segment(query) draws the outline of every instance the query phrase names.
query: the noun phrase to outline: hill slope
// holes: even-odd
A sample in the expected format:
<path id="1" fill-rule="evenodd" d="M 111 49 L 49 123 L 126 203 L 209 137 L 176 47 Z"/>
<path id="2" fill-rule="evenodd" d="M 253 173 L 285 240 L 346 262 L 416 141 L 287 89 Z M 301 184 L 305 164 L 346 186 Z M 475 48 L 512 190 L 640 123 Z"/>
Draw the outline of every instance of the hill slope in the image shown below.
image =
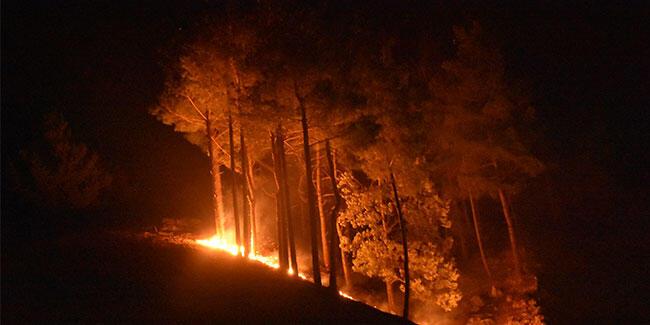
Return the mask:
<path id="1" fill-rule="evenodd" d="M 174 245 L 165 245 L 141 239 L 112 234 L 82 235 L 56 240 L 46 240 L 3 252 L 2 289 L 2 323 L 18 323 L 49 320 L 64 321 L 209 321 L 247 323 L 293 323 L 300 322 L 351 323 L 402 322 L 399 318 L 381 312 L 359 303 L 328 295 L 325 291 L 303 281 L 297 281 L 270 269 L 224 254 Z"/>

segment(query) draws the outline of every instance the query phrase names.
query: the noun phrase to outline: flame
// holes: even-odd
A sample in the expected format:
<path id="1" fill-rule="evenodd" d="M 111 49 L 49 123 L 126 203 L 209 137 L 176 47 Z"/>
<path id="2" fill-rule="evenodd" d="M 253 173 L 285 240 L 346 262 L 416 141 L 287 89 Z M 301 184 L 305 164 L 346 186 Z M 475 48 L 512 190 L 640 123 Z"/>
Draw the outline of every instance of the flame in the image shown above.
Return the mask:
<path id="1" fill-rule="evenodd" d="M 226 240 L 216 235 L 208 239 L 202 239 L 196 240 L 197 243 L 203 246 L 228 252 L 233 256 L 242 255 L 244 250 L 242 246 L 239 247 L 230 243 Z"/>
<path id="2" fill-rule="evenodd" d="M 199 239 L 195 241 L 198 244 L 205 247 L 226 252 L 234 256 L 240 256 L 244 257 L 245 250 L 243 246 L 239 246 L 224 238 L 216 235 L 215 235 L 207 239 Z M 258 262 L 268 266 L 274 269 L 279 269 L 279 264 L 277 256 L 267 256 L 261 255 L 256 252 L 249 252 L 247 259 Z M 310 276 L 299 271 L 297 276 L 306 281 L 312 281 Z M 360 301 L 342 291 L 338 291 L 340 295 L 345 298 L 357 301 Z M 290 267 L 286 273 L 290 276 L 294 276 L 295 272 L 293 268 Z"/>
<path id="3" fill-rule="evenodd" d="M 358 301 L 358 300 L 342 291 L 338 290 L 340 291 L 338 291 L 339 295 L 343 297 L 351 300 Z"/>

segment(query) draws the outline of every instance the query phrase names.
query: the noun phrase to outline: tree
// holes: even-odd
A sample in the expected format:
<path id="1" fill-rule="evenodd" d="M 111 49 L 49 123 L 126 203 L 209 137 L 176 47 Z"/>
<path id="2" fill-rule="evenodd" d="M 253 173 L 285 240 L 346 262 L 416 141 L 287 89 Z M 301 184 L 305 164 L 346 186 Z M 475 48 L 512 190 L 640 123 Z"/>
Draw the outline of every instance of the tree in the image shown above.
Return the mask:
<path id="1" fill-rule="evenodd" d="M 329 285 L 330 289 L 336 294 L 338 293 L 337 284 L 337 248 L 339 247 L 340 243 L 337 231 L 335 231 L 339 212 L 341 205 L 341 201 L 338 189 L 336 171 L 334 164 L 334 160 L 331 147 L 329 141 L 326 141 L 326 154 L 329 170 L 332 190 L 334 198 L 334 205 L 329 220 L 329 226 L 330 230 L 329 243 L 330 243 L 329 250 L 330 254 L 328 254 L 330 270 Z M 324 246 L 327 246 L 327 241 L 324 241 Z"/>
<path id="2" fill-rule="evenodd" d="M 391 170 L 390 176 L 391 186 L 393 192 L 394 202 L 394 210 L 398 217 L 398 222 L 401 234 L 401 238 L 403 249 L 404 285 L 404 289 L 405 295 L 403 307 L 403 318 L 408 320 L 409 316 L 410 281 L 409 264 L 408 241 L 406 225 L 403 215 L 394 175 Z"/>
<path id="3" fill-rule="evenodd" d="M 43 132 L 42 137 L 44 141 L 41 145 L 35 144 L 31 147 L 21 151 L 19 163 L 11 167 L 15 172 L 14 185 L 19 193 L 34 205 L 56 211 L 80 211 L 93 208 L 100 204 L 102 195 L 111 184 L 112 176 L 102 165 L 98 154 L 89 149 L 85 144 L 74 141 L 68 124 L 60 113 L 50 113 L 44 117 L 42 127 Z"/>
<path id="4" fill-rule="evenodd" d="M 350 223 L 354 230 L 354 236 L 341 236 L 341 246 L 352 253 L 354 270 L 367 276 L 382 279 L 386 284 L 388 299 L 394 302 L 392 288 L 395 283 L 405 283 L 405 271 L 403 263 L 405 256 L 399 234 L 395 230 L 398 219 L 389 187 L 375 183 L 366 189 L 349 174 L 345 172 L 340 179 L 341 194 L 346 204 L 346 208 L 339 217 L 339 223 Z M 444 243 L 437 240 L 434 234 L 418 239 L 419 233 L 414 233 L 409 242 L 408 250 L 411 281 L 414 296 L 419 299 L 432 302 L 446 310 L 454 309 L 461 297 L 457 282 L 459 276 L 454 263 L 445 254 Z M 412 210 L 405 208 L 405 219 L 416 226 L 424 222 L 409 214 Z M 429 220 L 423 221 L 430 224 L 435 220 L 446 220 L 445 216 L 435 216 L 433 211 L 426 211 Z M 412 198 L 404 200 L 415 204 Z M 437 206 L 442 212 L 446 208 Z"/>
<path id="5" fill-rule="evenodd" d="M 289 255 L 291 258 L 295 275 L 298 271 L 295 254 L 295 242 L 293 238 L 293 227 L 289 226 L 289 220 L 292 219 L 291 213 L 290 200 L 287 183 L 287 179 L 284 155 L 284 137 L 282 128 L 279 124 L 275 132 L 271 134 L 272 152 L 273 159 L 274 175 L 276 186 L 276 202 L 278 250 L 278 256 L 280 268 L 284 270 L 289 270 Z"/>
<path id="6" fill-rule="evenodd" d="M 540 161 L 530 154 L 523 140 L 518 125 L 530 118 L 533 111 L 521 95 L 516 93 L 506 81 L 504 63 L 498 50 L 489 44 L 479 25 L 475 23 L 468 29 L 458 27 L 454 29 L 457 45 L 456 57 L 447 61 L 442 64 L 442 73 L 430 81 L 430 89 L 435 94 L 437 103 L 442 109 L 442 113 L 426 118 L 431 121 L 437 121 L 439 131 L 431 135 L 438 148 L 438 153 L 432 153 L 437 159 L 437 165 L 434 169 L 441 180 L 446 192 L 456 198 L 462 197 L 473 191 L 475 197 L 470 200 L 486 196 L 497 196 L 502 207 L 508 230 L 512 256 L 514 275 L 519 278 L 520 266 L 515 233 L 505 193 L 515 191 L 529 178 L 539 174 L 543 167 Z"/>
<path id="7" fill-rule="evenodd" d="M 472 217 L 475 233 L 476 238 L 483 267 L 486 274 L 491 287 L 491 291 L 495 291 L 494 281 L 488 264 L 484 248 L 483 247 L 483 242 L 481 238 L 478 218 L 478 214 L 474 197 L 474 196 L 470 189 L 469 194 L 469 199 L 471 210 Z"/>
<path id="8" fill-rule="evenodd" d="M 250 64 L 250 58 L 255 55 L 258 43 L 255 24 L 247 25 L 252 17 L 236 13 L 231 16 L 219 18 L 218 22 L 210 21 L 201 33 L 197 33 L 184 49 L 168 77 L 165 92 L 160 96 L 159 104 L 150 112 L 165 124 L 173 125 L 176 131 L 184 133 L 188 140 L 206 150 L 210 159 L 213 189 L 214 218 L 218 228 L 223 228 L 223 196 L 221 187 L 220 166 L 229 163 L 232 187 L 232 206 L 235 225 L 235 237 L 239 245 L 242 244 L 237 194 L 237 172 L 240 171 L 245 181 L 242 190 L 247 193 L 249 215 L 244 216 L 243 225 L 254 225 L 255 208 L 253 175 L 250 171 L 257 157 L 246 152 L 249 162 L 240 168 L 236 167 L 236 148 L 239 144 L 241 152 L 247 118 L 255 113 L 250 96 L 258 82 L 259 74 L 254 64 Z M 255 134 L 246 149 L 259 147 L 264 138 L 262 134 Z M 228 128 L 228 151 L 224 150 L 225 142 L 222 136 Z M 254 231 L 254 227 L 246 227 L 248 231 L 243 238 L 255 238 L 249 232 Z M 239 140 L 235 135 L 236 124 L 239 124 Z M 251 244 L 247 241 L 243 245 L 248 253 Z M 222 233 L 224 229 L 217 229 L 217 233 Z"/>
<path id="9" fill-rule="evenodd" d="M 212 181 L 213 214 L 216 234 L 224 236 L 224 226 L 223 199 L 220 166 L 225 163 L 225 158 L 230 155 L 223 148 L 221 135 L 225 134 L 220 131 L 225 120 L 225 109 L 227 105 L 227 95 L 224 90 L 226 81 L 222 74 L 217 73 L 228 67 L 223 60 L 214 59 L 214 53 L 199 45 L 188 48 L 186 54 L 179 59 L 174 71 L 168 79 L 164 93 L 160 97 L 158 105 L 151 110 L 151 114 L 157 117 L 162 123 L 174 126 L 175 131 L 183 133 L 188 140 L 206 151 L 209 158 Z"/>
<path id="10" fill-rule="evenodd" d="M 315 185 L 318 211 L 320 222 L 320 231 L 321 238 L 323 257 L 323 261 L 327 269 L 331 268 L 330 267 L 330 249 L 328 244 L 327 229 L 328 222 L 326 221 L 326 217 L 324 209 L 324 202 L 321 183 L 322 183 L 321 168 L 321 147 L 318 143 L 315 150 L 316 154 L 315 164 Z"/>

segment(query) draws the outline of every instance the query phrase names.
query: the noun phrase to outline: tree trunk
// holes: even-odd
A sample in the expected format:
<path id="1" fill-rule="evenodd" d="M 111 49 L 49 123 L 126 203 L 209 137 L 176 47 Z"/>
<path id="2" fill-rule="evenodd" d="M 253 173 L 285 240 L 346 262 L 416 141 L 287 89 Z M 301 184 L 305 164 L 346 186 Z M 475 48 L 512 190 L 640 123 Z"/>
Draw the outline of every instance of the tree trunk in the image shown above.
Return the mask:
<path id="1" fill-rule="evenodd" d="M 232 115 L 229 111 L 228 118 L 229 140 L 230 166 L 231 174 L 232 190 L 231 188 L 232 198 L 232 206 L 233 216 L 235 224 L 235 234 L 236 242 L 238 250 L 238 255 L 241 255 L 241 250 L 242 244 L 240 236 L 240 232 L 239 215 L 237 195 L 236 176 L 235 155 L 233 133 L 233 126 Z"/>
<path id="2" fill-rule="evenodd" d="M 399 224 L 401 231 L 403 247 L 404 261 L 405 283 L 405 292 L 404 299 L 403 312 L 402 317 L 408 321 L 409 308 L 410 288 L 409 261 L 408 260 L 408 245 L 406 223 L 403 216 L 400 202 L 396 186 L 395 178 L 392 172 L 390 174 L 395 203 L 395 209 L 398 216 Z"/>
<path id="3" fill-rule="evenodd" d="M 341 261 L 345 282 L 345 286 L 348 288 L 352 288 L 353 284 L 351 276 L 352 274 L 350 263 L 347 258 L 346 253 L 343 249 L 344 248 L 339 248 L 340 252 Z M 341 227 L 337 222 L 336 228 L 339 239 L 343 234 L 343 229 L 341 229 Z"/>
<path id="4" fill-rule="evenodd" d="M 476 206 L 473 195 L 471 191 L 469 191 L 469 198 L 474 226 L 475 233 L 483 266 L 491 286 L 494 287 L 493 282 L 492 276 L 488 265 L 483 246 L 480 234 L 479 227 L 477 211 Z"/>
<path id="5" fill-rule="evenodd" d="M 512 218 L 510 213 L 510 209 L 508 201 L 502 189 L 499 189 L 498 192 L 504 216 L 507 226 L 511 249 L 513 260 L 513 264 L 514 270 L 515 280 L 519 281 L 521 277 L 521 272 L 519 259 L 518 255 L 518 251 Z"/>
<path id="6" fill-rule="evenodd" d="M 288 175 L 286 169 L 286 160 L 284 146 L 284 137 L 280 130 L 277 137 L 278 147 L 278 153 L 281 171 L 281 183 L 282 195 L 284 199 L 284 217 L 285 222 L 284 224 L 285 230 L 288 235 L 288 240 L 291 268 L 293 270 L 293 274 L 297 276 L 299 272 L 297 261 L 295 239 L 293 221 L 293 217 L 291 211 L 290 193 L 288 183 Z"/>
<path id="7" fill-rule="evenodd" d="M 468 215 L 466 205 L 461 202 L 457 202 L 457 206 L 461 214 L 458 219 L 459 227 L 458 226 L 459 239 L 461 250 L 461 256 L 463 261 L 466 261 L 468 258 L 467 229 L 469 224 L 468 219 Z"/>
<path id="8" fill-rule="evenodd" d="M 272 154 L 273 158 L 274 176 L 276 187 L 276 210 L 277 222 L 278 244 L 278 256 L 279 268 L 282 270 L 287 271 L 289 262 L 288 262 L 286 237 L 284 224 L 285 212 L 283 192 L 281 189 L 281 170 L 279 156 L 279 151 L 277 143 L 277 136 L 271 133 Z"/>
<path id="9" fill-rule="evenodd" d="M 397 313 L 396 303 L 395 300 L 394 283 L 391 281 L 384 281 L 385 283 L 387 298 L 388 308 L 390 312 Z"/>
<path id="10" fill-rule="evenodd" d="M 210 109 L 206 113 L 206 133 L 208 145 L 208 154 L 210 161 L 210 173 L 212 180 L 211 184 L 213 212 L 213 216 L 215 225 L 215 234 L 218 236 L 223 236 L 223 200 L 220 170 L 216 157 L 213 143 L 214 139 L 212 135 Z"/>
<path id="11" fill-rule="evenodd" d="M 395 300 L 394 286 L 393 288 L 394 282 L 392 281 L 384 281 L 386 286 L 386 291 L 389 310 L 394 313 L 398 313 Z M 380 210 L 382 224 L 382 228 L 384 232 L 385 240 L 387 240 L 389 236 L 389 231 L 387 221 L 383 210 Z"/>
<path id="12" fill-rule="evenodd" d="M 318 249 L 318 226 L 319 220 L 316 218 L 315 213 L 316 208 L 314 200 L 314 186 L 312 178 L 312 170 L 310 149 L 309 140 L 308 122 L 306 112 L 306 108 L 301 97 L 298 94 L 297 84 L 294 83 L 295 94 L 298 100 L 301 116 L 301 120 L 303 136 L 303 143 L 305 167 L 305 172 L 307 189 L 308 209 L 308 214 L 310 230 L 311 242 L 312 268 L 314 283 L 320 287 L 322 284 L 319 264 Z"/>
<path id="13" fill-rule="evenodd" d="M 349 260 L 347 259 L 346 252 L 339 246 L 339 253 L 341 261 L 341 265 L 343 270 L 344 278 L 346 287 L 351 288 L 353 287 L 352 272 Z M 341 229 L 341 227 L 337 221 L 336 226 L 337 238 L 340 239 L 343 234 L 343 231 L 345 231 L 349 238 L 349 229 Z M 337 168 L 336 161 L 336 152 L 332 150 L 332 160 L 334 173 L 332 174 L 336 175 Z"/>
<path id="14" fill-rule="evenodd" d="M 336 231 L 335 230 L 337 223 L 337 218 L 340 207 L 340 198 L 337 185 L 336 173 L 329 141 L 326 141 L 326 153 L 330 175 L 332 190 L 334 197 L 334 207 L 331 215 L 329 219 L 330 231 L 330 248 L 331 256 L 329 253 L 327 256 L 330 274 L 329 281 L 329 287 L 336 293 L 338 292 L 337 287 L 337 273 L 336 256 L 337 248 L 339 245 L 339 239 Z"/>
<path id="15" fill-rule="evenodd" d="M 240 154 L 241 168 L 243 179 L 244 180 L 241 186 L 242 192 L 242 199 L 243 211 L 242 215 L 243 221 L 243 229 L 244 251 L 244 256 L 248 256 L 251 251 L 251 243 L 250 220 L 250 210 L 249 185 L 247 180 L 248 178 L 248 171 L 247 164 L 248 162 L 246 154 L 245 139 L 244 134 L 242 128 L 240 128 Z"/>
<path id="16" fill-rule="evenodd" d="M 323 260 L 325 267 L 329 269 L 330 261 L 330 251 L 328 246 L 327 227 L 327 223 L 324 211 L 324 204 L 322 195 L 321 180 L 321 170 L 320 161 L 321 163 L 320 143 L 316 149 L 316 168 L 315 166 L 316 177 L 315 181 L 316 185 L 316 194 L 318 206 L 318 210 L 320 219 L 321 239 L 322 244 Z"/>
<path id="17" fill-rule="evenodd" d="M 251 203 L 250 198 L 251 192 L 249 186 L 247 174 L 248 168 L 248 164 L 246 155 L 246 151 L 244 147 L 244 133 L 241 125 L 242 119 L 242 111 L 239 99 L 241 94 L 241 84 L 239 76 L 239 72 L 232 57 L 229 58 L 229 63 L 235 87 L 235 93 L 234 102 L 240 118 L 240 141 L 241 167 L 244 183 L 242 184 L 243 226 L 244 256 L 248 256 L 251 249 L 251 242 L 250 225 L 249 212 L 255 208 L 250 208 Z M 233 150 L 232 146 L 233 141 L 232 136 L 232 115 L 229 109 L 229 121 L 231 149 L 231 165 L 234 165 Z M 237 209 L 233 208 L 237 233 L 238 246 L 241 246 L 239 229 L 238 224 L 238 216 Z M 233 197 L 234 206 L 236 206 L 236 197 L 233 193 Z M 236 187 L 233 181 L 233 192 L 234 194 Z"/>
<path id="18" fill-rule="evenodd" d="M 251 217 L 251 251 L 256 254 L 257 232 L 256 204 L 256 200 L 255 189 L 256 189 L 255 182 L 255 178 L 253 172 L 252 163 L 248 158 L 248 154 L 246 150 L 248 177 L 247 179 L 249 192 L 248 196 L 249 200 Z"/>
<path id="19" fill-rule="evenodd" d="M 248 156 L 248 151 L 243 134 L 243 130 L 240 130 L 241 134 L 242 165 L 246 187 L 245 196 L 248 206 L 250 221 L 249 246 L 250 250 L 254 255 L 256 252 L 255 248 L 256 238 L 256 215 L 255 186 L 254 177 L 251 163 Z"/>

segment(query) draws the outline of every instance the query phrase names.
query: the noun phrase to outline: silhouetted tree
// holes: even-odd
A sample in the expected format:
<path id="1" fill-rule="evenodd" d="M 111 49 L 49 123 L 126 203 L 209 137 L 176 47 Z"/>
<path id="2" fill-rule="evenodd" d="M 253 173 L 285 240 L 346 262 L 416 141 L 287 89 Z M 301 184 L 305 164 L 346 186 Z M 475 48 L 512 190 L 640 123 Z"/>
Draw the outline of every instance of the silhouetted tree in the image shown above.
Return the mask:
<path id="1" fill-rule="evenodd" d="M 68 123 L 64 120 L 62 115 L 57 113 L 50 113 L 44 117 L 42 128 L 42 143 L 36 143 L 20 152 L 20 160 L 13 166 L 14 176 L 13 183 L 17 191 L 21 194 L 33 205 L 58 211 L 82 211 L 96 207 L 100 204 L 102 195 L 111 184 L 112 176 L 102 165 L 98 154 L 89 149 L 85 144 L 74 141 Z"/>

